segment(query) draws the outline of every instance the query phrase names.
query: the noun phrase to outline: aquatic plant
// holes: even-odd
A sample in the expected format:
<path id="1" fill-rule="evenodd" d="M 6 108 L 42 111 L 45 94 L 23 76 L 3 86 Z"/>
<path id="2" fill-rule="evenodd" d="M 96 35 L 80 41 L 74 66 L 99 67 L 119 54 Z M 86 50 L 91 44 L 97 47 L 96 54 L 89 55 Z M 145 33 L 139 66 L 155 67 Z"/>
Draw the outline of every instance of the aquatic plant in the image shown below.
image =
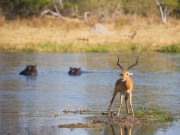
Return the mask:
<path id="1" fill-rule="evenodd" d="M 101 128 L 101 124 L 92 124 L 78 123 L 74 123 L 70 124 L 66 124 L 58 125 L 59 128 Z"/>

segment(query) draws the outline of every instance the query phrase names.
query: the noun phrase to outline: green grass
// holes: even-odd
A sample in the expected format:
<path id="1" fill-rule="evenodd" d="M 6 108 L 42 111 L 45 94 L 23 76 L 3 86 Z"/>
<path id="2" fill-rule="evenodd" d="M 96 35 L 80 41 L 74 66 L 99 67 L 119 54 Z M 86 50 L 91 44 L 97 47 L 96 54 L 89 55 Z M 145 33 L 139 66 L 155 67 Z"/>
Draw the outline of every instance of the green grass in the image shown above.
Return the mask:
<path id="1" fill-rule="evenodd" d="M 130 44 L 97 44 L 81 43 L 77 44 L 73 43 L 64 44 L 50 43 L 42 43 L 38 44 L 30 44 L 22 45 L 22 47 L 19 47 L 15 45 L 0 45 L 0 52 L 76 52 L 93 53 L 106 53 L 110 52 L 125 51 L 137 51 L 137 48 L 136 50 L 132 50 Z"/>
<path id="2" fill-rule="evenodd" d="M 159 51 L 158 49 L 159 52 L 170 53 L 180 53 L 180 44 L 175 44 L 170 46 L 166 46 L 162 47 Z"/>
<path id="3" fill-rule="evenodd" d="M 100 53 L 115 52 L 124 52 L 122 51 L 131 52 L 142 52 L 146 51 L 146 52 L 150 50 L 149 47 L 150 46 L 145 46 L 144 44 L 144 46 L 136 44 L 130 43 L 120 43 L 116 44 L 118 43 L 114 44 L 110 43 L 108 44 L 98 44 L 94 45 L 90 46 L 92 45 L 87 45 L 87 47 L 85 51 L 86 52 L 91 53 L 95 52 L 96 54 L 96 52 Z"/>
<path id="4" fill-rule="evenodd" d="M 7 45 L 9 44 L 0 45 L 0 52 L 25 52 L 29 53 L 34 52 L 58 52 L 63 53 L 70 52 L 74 52 L 93 53 L 100 53 L 119 52 L 136 52 L 136 53 L 157 51 L 160 52 L 169 53 L 167 52 L 175 53 L 179 53 L 180 51 L 180 45 L 174 45 L 162 47 L 162 48 L 158 50 L 151 47 L 151 45 L 142 45 L 129 42 L 127 43 L 110 43 L 98 44 L 80 43 L 69 43 L 65 44 L 51 43 L 44 43 L 34 44 L 16 45 Z"/>
<path id="5" fill-rule="evenodd" d="M 30 48 L 32 47 L 24 46 L 26 47 L 22 48 L 22 52 L 31 53 L 31 52 L 35 52 L 35 48 Z"/>
<path id="6" fill-rule="evenodd" d="M 165 111 L 161 111 L 159 108 L 160 107 L 152 106 L 150 107 L 138 107 L 135 112 L 134 111 L 136 117 L 144 118 L 145 119 L 149 122 L 170 122 L 176 120 L 173 114 L 170 113 Z"/>
<path id="7" fill-rule="evenodd" d="M 105 53 L 109 52 L 110 47 L 109 47 L 106 45 L 99 44 L 95 45 L 91 45 L 87 44 L 86 47 L 85 52 L 90 53 Z"/>

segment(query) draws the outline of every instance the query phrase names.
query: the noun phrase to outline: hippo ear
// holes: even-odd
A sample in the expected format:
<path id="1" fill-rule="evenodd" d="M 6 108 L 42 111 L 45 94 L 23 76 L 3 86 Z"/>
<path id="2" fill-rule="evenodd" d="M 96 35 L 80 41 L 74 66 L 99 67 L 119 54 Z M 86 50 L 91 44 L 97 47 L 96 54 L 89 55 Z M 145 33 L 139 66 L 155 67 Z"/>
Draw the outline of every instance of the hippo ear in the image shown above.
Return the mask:
<path id="1" fill-rule="evenodd" d="M 27 68 L 29 65 L 26 65 Z"/>
<path id="2" fill-rule="evenodd" d="M 80 70 L 81 70 L 81 68 L 77 68 Z"/>
<path id="3" fill-rule="evenodd" d="M 70 70 L 72 70 L 72 67 L 70 67 Z"/>
<path id="4" fill-rule="evenodd" d="M 37 65 L 33 65 L 36 67 L 37 67 Z"/>

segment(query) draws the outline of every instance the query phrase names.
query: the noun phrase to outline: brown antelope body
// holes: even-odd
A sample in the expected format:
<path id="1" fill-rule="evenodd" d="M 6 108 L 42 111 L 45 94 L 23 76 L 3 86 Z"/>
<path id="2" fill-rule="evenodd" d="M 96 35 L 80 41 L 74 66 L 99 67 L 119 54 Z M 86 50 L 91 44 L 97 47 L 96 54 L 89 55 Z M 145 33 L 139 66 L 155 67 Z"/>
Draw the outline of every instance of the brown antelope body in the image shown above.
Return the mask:
<path id="1" fill-rule="evenodd" d="M 118 112 L 117 116 L 119 117 L 120 111 L 122 105 L 123 95 L 125 96 L 125 100 L 127 112 L 129 114 L 128 104 L 128 100 L 129 98 L 129 102 L 132 114 L 134 116 L 133 108 L 132 103 L 132 97 L 133 85 L 133 81 L 131 77 L 130 76 L 134 74 L 127 71 L 138 63 L 138 61 L 139 55 L 138 57 L 135 64 L 132 65 L 125 70 L 123 68 L 119 63 L 119 56 L 118 58 L 117 65 L 121 68 L 122 72 L 120 75 L 122 77 L 116 81 L 115 87 L 112 99 L 110 103 L 110 105 L 107 112 L 109 113 L 110 111 L 110 107 L 111 109 L 112 104 L 117 93 L 118 92 L 120 92 L 120 103 Z"/>

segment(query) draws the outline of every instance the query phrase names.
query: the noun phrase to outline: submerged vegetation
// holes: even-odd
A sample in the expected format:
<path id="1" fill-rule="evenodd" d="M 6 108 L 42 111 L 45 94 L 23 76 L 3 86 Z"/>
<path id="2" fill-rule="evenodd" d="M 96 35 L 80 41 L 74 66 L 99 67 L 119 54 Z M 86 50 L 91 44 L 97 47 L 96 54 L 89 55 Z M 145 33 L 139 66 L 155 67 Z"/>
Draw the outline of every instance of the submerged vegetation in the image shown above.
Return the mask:
<path id="1" fill-rule="evenodd" d="M 74 124 L 70 124 L 58 125 L 59 128 L 101 128 L 101 124 L 91 124 L 77 123 L 72 123 Z"/>
<path id="2" fill-rule="evenodd" d="M 72 111 L 70 110 L 65 109 L 63 112 L 64 112 L 65 114 L 70 113 L 78 114 L 76 113 L 81 114 L 86 113 L 91 111 L 87 109 L 83 109 L 77 110 L 77 109 Z"/>

